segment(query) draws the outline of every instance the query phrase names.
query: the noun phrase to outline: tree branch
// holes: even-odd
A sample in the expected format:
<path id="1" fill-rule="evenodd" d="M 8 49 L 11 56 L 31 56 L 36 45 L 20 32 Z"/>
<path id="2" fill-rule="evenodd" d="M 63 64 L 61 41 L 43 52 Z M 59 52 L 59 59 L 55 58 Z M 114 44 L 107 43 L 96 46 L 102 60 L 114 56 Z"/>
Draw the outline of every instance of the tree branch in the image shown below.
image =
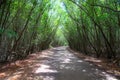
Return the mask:
<path id="1" fill-rule="evenodd" d="M 106 6 L 100 5 L 96 4 L 98 5 L 90 5 L 93 6 L 105 8 L 114 12 L 120 12 L 120 11 L 116 10 Z"/>

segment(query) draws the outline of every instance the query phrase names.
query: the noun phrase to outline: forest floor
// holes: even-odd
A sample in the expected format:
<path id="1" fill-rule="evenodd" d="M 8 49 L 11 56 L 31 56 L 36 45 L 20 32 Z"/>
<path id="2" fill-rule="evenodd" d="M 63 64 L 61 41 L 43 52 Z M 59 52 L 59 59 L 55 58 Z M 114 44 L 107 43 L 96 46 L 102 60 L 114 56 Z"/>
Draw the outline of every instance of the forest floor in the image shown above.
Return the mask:
<path id="1" fill-rule="evenodd" d="M 97 60 L 86 57 L 86 58 L 82 56 L 82 55 L 78 57 L 75 55 L 73 55 L 78 53 L 76 52 L 71 51 L 66 47 L 56 47 L 58 48 L 54 48 L 42 51 L 42 52 L 35 53 L 28 56 L 26 59 L 17 61 L 15 63 L 5 64 L 0 67 L 0 80 L 119 80 L 114 75 L 110 74 L 104 70 L 95 65 L 96 62 L 101 62 L 101 60 Z M 96 61 L 94 64 L 93 61 Z M 89 61 L 91 60 L 92 62 Z"/>

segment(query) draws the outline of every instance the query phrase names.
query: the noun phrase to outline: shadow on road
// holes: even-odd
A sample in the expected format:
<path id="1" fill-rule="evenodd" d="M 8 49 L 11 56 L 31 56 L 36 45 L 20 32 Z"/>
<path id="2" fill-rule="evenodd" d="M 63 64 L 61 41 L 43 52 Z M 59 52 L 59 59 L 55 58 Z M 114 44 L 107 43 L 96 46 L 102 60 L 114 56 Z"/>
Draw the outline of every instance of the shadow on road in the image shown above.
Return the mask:
<path id="1" fill-rule="evenodd" d="M 58 47 L 53 49 L 45 50 L 45 51 L 29 55 L 27 59 L 15 62 L 17 63 L 15 64 L 10 63 L 12 64 L 10 66 L 6 65 L 2 66 L 0 69 L 0 80 L 119 80 L 115 78 L 115 77 L 100 70 L 95 66 L 92 64 L 88 62 L 83 61 L 83 60 L 78 58 L 75 56 L 70 52 L 65 48 L 67 47 Z"/>

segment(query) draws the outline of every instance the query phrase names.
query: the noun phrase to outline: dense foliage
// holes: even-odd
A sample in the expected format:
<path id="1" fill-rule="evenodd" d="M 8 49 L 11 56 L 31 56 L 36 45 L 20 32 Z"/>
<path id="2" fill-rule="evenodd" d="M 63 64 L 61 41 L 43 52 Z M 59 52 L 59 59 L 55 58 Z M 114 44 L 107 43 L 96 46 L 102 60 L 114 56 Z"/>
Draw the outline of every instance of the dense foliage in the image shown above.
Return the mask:
<path id="1" fill-rule="evenodd" d="M 113 59 L 113 60 L 117 58 L 120 59 L 120 22 L 120 4 L 119 0 L 67 0 L 69 1 L 64 1 L 64 3 L 66 11 L 67 12 L 69 17 L 68 22 L 67 20 L 65 24 L 66 32 L 65 30 L 66 37 L 69 43 L 69 46 L 73 49 L 84 53 L 90 55 L 95 55 L 98 57 L 105 57 L 109 59 Z"/>
<path id="2" fill-rule="evenodd" d="M 53 24 L 53 23 L 51 20 L 52 13 L 51 15 L 50 12 L 52 6 L 50 1 L 48 0 L 4 0 L 1 2 L 0 9 L 0 56 L 1 54 L 0 59 L 1 62 L 6 61 L 20 59 L 25 57 L 29 54 L 38 51 L 48 48 L 50 43 L 52 42 L 52 38 L 53 38 L 56 32 L 57 28 L 57 24 Z"/>

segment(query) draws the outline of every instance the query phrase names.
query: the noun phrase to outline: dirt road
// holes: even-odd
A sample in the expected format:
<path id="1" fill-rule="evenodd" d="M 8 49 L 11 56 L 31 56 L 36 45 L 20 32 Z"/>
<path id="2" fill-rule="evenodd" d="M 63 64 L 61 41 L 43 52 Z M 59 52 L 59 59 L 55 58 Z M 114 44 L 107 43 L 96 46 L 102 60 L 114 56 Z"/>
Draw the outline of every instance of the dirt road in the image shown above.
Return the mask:
<path id="1" fill-rule="evenodd" d="M 29 58 L 23 61 L 19 62 L 16 63 L 17 66 L 6 67 L 4 66 L 0 71 L 1 71 L 0 76 L 0 80 L 119 80 L 114 77 L 115 76 L 110 75 L 103 71 L 98 69 L 97 67 L 90 63 L 82 60 L 82 59 L 77 58 L 76 56 L 66 49 L 66 47 L 56 47 L 58 48 L 49 49 L 51 50 L 46 50 L 41 53 L 36 54 L 32 54 Z"/>

